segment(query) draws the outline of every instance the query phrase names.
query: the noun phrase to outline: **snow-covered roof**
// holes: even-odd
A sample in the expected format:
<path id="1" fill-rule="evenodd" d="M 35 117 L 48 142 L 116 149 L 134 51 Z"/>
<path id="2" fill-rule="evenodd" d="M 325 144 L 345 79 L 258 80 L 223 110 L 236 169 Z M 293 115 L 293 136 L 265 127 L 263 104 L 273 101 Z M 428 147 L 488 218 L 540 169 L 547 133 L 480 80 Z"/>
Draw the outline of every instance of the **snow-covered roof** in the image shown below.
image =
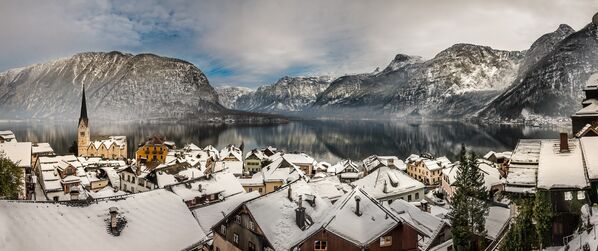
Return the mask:
<path id="1" fill-rule="evenodd" d="M 328 215 L 330 219 L 325 223 L 324 228 L 329 231 L 359 246 L 365 246 L 378 238 L 385 233 L 395 228 L 400 222 L 391 212 L 363 190 L 359 188 L 355 188 L 338 201 Z M 356 215 L 356 198 L 358 197 L 360 201 L 360 211 L 361 215 Z"/>
<path id="2" fill-rule="evenodd" d="M 535 192 L 535 188 L 537 180 L 538 166 L 542 141 L 538 139 L 521 139 L 518 143 L 513 152 L 510 159 L 506 182 L 505 190 L 508 192 L 519 193 L 524 193 Z"/>
<path id="3" fill-rule="evenodd" d="M 8 250 L 55 250 L 59 251 L 83 248 L 87 250 L 180 250 L 196 244 L 204 239 L 205 235 L 184 203 L 175 195 L 167 191 L 159 189 L 127 196 L 123 199 L 113 200 L 101 200 L 86 206 L 68 206 L 63 204 L 45 203 L 27 203 L 15 201 L 0 201 L 0 234 L 0 248 Z M 127 222 L 119 236 L 114 236 L 107 230 L 110 217 L 109 208 L 116 207 L 120 216 L 125 218 Z"/>
<path id="4" fill-rule="evenodd" d="M 202 149 L 196 145 L 192 143 L 188 144 L 183 148 L 186 151 L 192 152 L 201 151 Z"/>
<path id="5" fill-rule="evenodd" d="M 545 189 L 564 188 L 569 188 L 582 189 L 588 187 L 588 181 L 585 175 L 582 153 L 577 139 L 573 139 L 568 141 L 569 147 L 569 152 L 561 152 L 559 146 L 559 140 L 542 140 L 540 155 L 539 159 L 537 187 Z"/>
<path id="6" fill-rule="evenodd" d="M 118 147 L 122 147 L 120 148 L 126 147 L 126 136 L 109 136 L 107 137 L 109 138 L 92 141 L 90 143 L 90 147 L 94 147 L 95 149 L 99 149 L 102 145 L 107 149 L 109 149 L 113 144 Z"/>
<path id="7" fill-rule="evenodd" d="M 229 145 L 221 150 L 220 153 L 220 159 L 222 160 L 224 159 L 232 156 L 233 157 L 238 161 L 242 161 L 243 160 L 242 155 L 242 151 L 238 148 L 233 145 Z"/>
<path id="8" fill-rule="evenodd" d="M 424 234 L 428 237 L 434 237 L 438 230 L 440 228 L 446 224 L 443 220 L 427 212 L 422 211 L 421 209 L 404 200 L 396 200 L 387 206 L 400 218 L 411 226 L 415 228 L 420 232 Z"/>
<path id="9" fill-rule="evenodd" d="M 5 141 L 10 142 L 17 142 L 16 138 L 13 132 L 9 130 L 5 130 L 7 131 L 0 131 L 0 138 L 3 138 Z"/>
<path id="10" fill-rule="evenodd" d="M 104 167 L 102 168 L 107 174 L 108 178 L 110 182 L 113 187 L 118 188 L 120 187 L 120 178 L 117 172 L 114 168 L 110 167 Z"/>
<path id="11" fill-rule="evenodd" d="M 344 187 L 337 176 L 331 176 L 323 178 L 312 178 L 308 184 L 323 198 L 330 199 L 328 200 L 334 201 L 341 197 L 341 196 L 345 194 Z"/>
<path id="12" fill-rule="evenodd" d="M 488 216 L 486 216 L 485 225 L 485 229 L 487 230 L 487 234 L 490 239 L 495 240 L 498 236 L 501 230 L 510 219 L 510 209 L 498 206 L 490 206 L 488 212 Z"/>
<path id="13" fill-rule="evenodd" d="M 583 128 L 576 133 L 575 136 L 576 137 L 578 138 L 583 137 L 589 134 L 592 135 L 592 134 L 597 135 L 598 135 L 598 126 L 594 126 L 590 124 L 586 124 Z"/>
<path id="14" fill-rule="evenodd" d="M 290 163 L 297 165 L 306 164 L 311 164 L 311 165 L 315 164 L 315 160 L 311 157 L 304 153 L 294 154 L 289 154 L 291 153 L 282 155 L 283 158 Z"/>
<path id="15" fill-rule="evenodd" d="M 35 143 L 37 144 L 32 144 L 32 154 L 47 153 L 54 153 L 54 151 L 50 144 L 48 143 Z"/>
<path id="16" fill-rule="evenodd" d="M 92 191 L 87 191 L 88 195 L 92 198 L 95 199 L 99 199 L 111 197 L 118 196 L 126 195 L 127 193 L 121 190 L 115 190 L 115 188 L 108 186 L 105 187 L 96 192 Z"/>
<path id="17" fill-rule="evenodd" d="M 235 176 L 231 173 L 227 171 L 222 171 L 220 172 L 214 173 L 208 178 L 205 176 L 201 178 L 185 182 L 185 184 L 178 184 L 171 187 L 172 191 L 184 200 L 186 201 L 191 200 L 197 197 L 201 197 L 205 195 L 216 194 L 221 193 L 225 198 L 231 196 L 246 192 L 245 191 Z"/>
<path id="18" fill-rule="evenodd" d="M 223 161 L 223 168 L 238 176 L 242 175 L 243 171 L 243 162 L 239 161 Z"/>
<path id="19" fill-rule="evenodd" d="M 4 153 L 8 159 L 15 163 L 20 167 L 31 167 L 31 142 L 7 142 L 3 143 L 0 143 L 0 152 L 4 152 Z"/>
<path id="20" fill-rule="evenodd" d="M 424 188 L 424 184 L 412 178 L 403 172 L 397 169 L 384 166 L 382 166 L 375 171 L 360 179 L 352 183 L 352 184 L 362 188 L 369 194 L 378 199 L 395 196 Z M 385 182 L 387 188 L 384 192 Z"/>
<path id="21" fill-rule="evenodd" d="M 530 164 L 537 164 L 539 159 L 541 143 L 541 140 L 537 139 L 521 139 L 518 143 L 512 154 L 511 159 L 511 163 Z"/>
<path id="22" fill-rule="evenodd" d="M 329 173 L 338 174 L 348 171 L 349 172 L 358 172 L 358 165 L 354 162 L 351 160 L 346 159 L 338 162 L 334 165 L 328 168 L 327 172 Z"/>
<path id="23" fill-rule="evenodd" d="M 494 167 L 492 162 L 488 162 L 483 159 L 478 159 L 478 167 L 484 176 L 484 180 L 485 186 L 488 190 L 495 185 L 504 183 L 504 181 L 501 177 L 499 170 L 495 167 Z M 448 168 L 442 170 L 443 174 L 447 176 L 449 180 L 449 185 L 453 185 L 456 180 L 457 172 L 460 167 L 457 161 L 456 164 Z"/>
<path id="24" fill-rule="evenodd" d="M 593 98 L 595 99 L 590 99 L 583 101 L 583 104 L 586 106 L 576 112 L 575 116 L 596 116 L 594 115 L 598 114 L 598 99 L 597 99 Z"/>
<path id="25" fill-rule="evenodd" d="M 526 165 L 510 165 L 507 178 L 507 185 L 526 186 L 535 186 L 536 182 L 537 174 L 538 168 L 537 170 L 537 165 L 532 166 Z"/>
<path id="26" fill-rule="evenodd" d="M 261 160 L 265 157 L 266 157 L 264 153 L 261 151 L 257 149 L 254 149 L 254 150 L 247 152 L 247 154 L 245 156 L 246 159 L 253 155 L 260 160 Z"/>
<path id="27" fill-rule="evenodd" d="M 245 203 L 246 206 L 264 234 L 275 250 L 288 250 L 299 242 L 318 230 L 331 205 L 329 201 L 320 197 L 315 190 L 301 179 L 274 192 L 267 194 Z M 296 214 L 295 210 L 298 206 L 297 202 L 302 195 L 302 205 L 305 209 L 305 214 L 312 219 L 313 224 L 302 231 L 296 224 Z M 307 195 L 314 195 L 315 206 L 311 206 L 306 199 Z M 289 186 L 292 187 L 292 202 L 287 198 Z"/>
<path id="28" fill-rule="evenodd" d="M 598 149 L 598 137 L 583 137 L 580 139 L 582 150 L 583 148 L 583 154 L 589 179 L 598 179 L 598 155 L 596 152 Z"/>
<path id="29" fill-rule="evenodd" d="M 207 206 L 198 208 L 192 210 L 194 216 L 202 229 L 206 233 L 210 233 L 212 227 L 240 205 L 246 201 L 256 198 L 260 196 L 259 192 L 254 191 L 252 192 L 239 194 L 229 197 L 222 201 L 217 203 L 211 204 Z"/>

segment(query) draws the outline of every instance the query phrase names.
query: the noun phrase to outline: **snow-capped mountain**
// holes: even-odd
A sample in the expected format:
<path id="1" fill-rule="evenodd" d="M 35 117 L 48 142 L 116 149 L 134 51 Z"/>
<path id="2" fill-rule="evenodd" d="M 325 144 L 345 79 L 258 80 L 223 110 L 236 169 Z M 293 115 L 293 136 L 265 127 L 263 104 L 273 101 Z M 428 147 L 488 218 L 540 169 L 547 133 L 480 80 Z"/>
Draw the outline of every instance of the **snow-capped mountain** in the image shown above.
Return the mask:
<path id="1" fill-rule="evenodd" d="M 71 57 L 11 70 L 0 73 L 0 108 L 3 118 L 39 118 L 70 119 L 79 117 L 82 85 L 86 88 L 88 115 L 93 118 L 120 119 L 187 118 L 207 114 L 223 113 L 228 110 L 219 104 L 217 93 L 210 85 L 205 75 L 194 65 L 185 61 L 148 54 L 135 55 L 118 52 L 103 53 L 99 52 L 77 54 Z"/>
<path id="2" fill-rule="evenodd" d="M 299 112 L 312 105 L 315 101 L 317 96 L 329 86 L 331 78 L 327 76 L 315 77 L 287 77 L 280 78 L 275 84 L 260 87 L 254 92 L 243 95 L 238 98 L 232 107 L 236 109 L 248 111 L 272 113 L 291 112 Z"/>
<path id="3" fill-rule="evenodd" d="M 479 109 L 494 96 L 507 87 L 516 76 L 520 64 L 523 59 L 523 52 L 495 50 L 489 47 L 467 44 L 457 44 L 437 54 L 433 59 L 425 61 L 418 57 L 399 54 L 382 72 L 345 76 L 337 79 L 319 96 L 312 109 L 349 115 L 357 111 L 368 111 L 369 115 L 381 115 L 393 117 L 412 115 L 431 117 L 452 116 L 463 116 Z"/>
<path id="4" fill-rule="evenodd" d="M 536 60 L 525 60 L 530 63 L 526 67 L 527 71 L 521 72 L 517 79 L 512 86 L 489 104 L 486 108 L 479 113 L 482 118 L 493 118 L 514 119 L 518 120 L 544 116 L 557 117 L 568 117 L 581 107 L 581 101 L 583 97 L 582 89 L 590 76 L 598 71 L 598 23 L 590 23 L 582 29 L 574 33 L 566 26 L 560 26 L 558 30 L 539 39 L 534 45 L 541 44 L 544 52 L 537 55 L 528 55 Z M 539 51 L 532 46 L 530 51 Z M 543 41 L 546 36 L 553 38 Z"/>
<path id="5" fill-rule="evenodd" d="M 234 106 L 236 102 L 239 97 L 248 94 L 255 92 L 252 89 L 244 87 L 237 87 L 225 86 L 223 87 L 217 87 L 215 88 L 218 94 L 220 104 L 227 108 L 232 109 L 234 109 Z"/>

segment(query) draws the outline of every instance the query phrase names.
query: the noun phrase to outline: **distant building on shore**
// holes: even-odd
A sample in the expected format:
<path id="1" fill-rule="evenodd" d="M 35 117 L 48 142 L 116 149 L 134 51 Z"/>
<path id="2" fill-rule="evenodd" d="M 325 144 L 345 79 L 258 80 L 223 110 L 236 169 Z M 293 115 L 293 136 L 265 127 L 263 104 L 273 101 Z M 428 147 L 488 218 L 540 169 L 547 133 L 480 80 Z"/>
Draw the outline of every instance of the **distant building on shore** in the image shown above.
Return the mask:
<path id="1" fill-rule="evenodd" d="M 92 141 L 90 132 L 89 121 L 87 114 L 86 103 L 85 90 L 83 87 L 81 110 L 78 126 L 77 139 L 77 155 L 83 157 L 99 157 L 107 159 L 127 159 L 127 145 L 126 136 L 116 136 L 100 137 Z"/>

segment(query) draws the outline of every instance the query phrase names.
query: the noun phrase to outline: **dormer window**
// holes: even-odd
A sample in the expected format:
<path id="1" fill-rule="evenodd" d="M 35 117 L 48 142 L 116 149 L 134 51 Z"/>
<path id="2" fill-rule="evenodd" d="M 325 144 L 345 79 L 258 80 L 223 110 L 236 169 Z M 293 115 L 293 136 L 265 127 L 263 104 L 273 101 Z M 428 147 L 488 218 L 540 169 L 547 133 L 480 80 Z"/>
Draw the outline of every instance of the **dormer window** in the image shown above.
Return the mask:
<path id="1" fill-rule="evenodd" d="M 239 224 L 241 224 L 241 216 L 240 215 L 236 215 L 235 218 L 235 222 Z"/>
<path id="2" fill-rule="evenodd" d="M 220 227 L 220 231 L 222 235 L 226 235 L 226 226 L 225 225 L 221 225 Z"/>

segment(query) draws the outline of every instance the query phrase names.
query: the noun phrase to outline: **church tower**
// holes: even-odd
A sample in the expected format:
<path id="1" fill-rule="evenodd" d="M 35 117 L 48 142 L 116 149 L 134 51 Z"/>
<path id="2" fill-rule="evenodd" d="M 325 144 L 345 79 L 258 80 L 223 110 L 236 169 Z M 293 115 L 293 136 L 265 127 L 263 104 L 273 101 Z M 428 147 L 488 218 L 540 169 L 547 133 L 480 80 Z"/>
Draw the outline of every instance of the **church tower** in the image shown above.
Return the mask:
<path id="1" fill-rule="evenodd" d="M 79 120 L 78 125 L 77 142 L 78 152 L 78 156 L 87 156 L 87 149 L 90 143 L 90 132 L 87 114 L 86 103 L 85 91 L 85 87 L 83 86 L 82 96 L 81 111 Z"/>

